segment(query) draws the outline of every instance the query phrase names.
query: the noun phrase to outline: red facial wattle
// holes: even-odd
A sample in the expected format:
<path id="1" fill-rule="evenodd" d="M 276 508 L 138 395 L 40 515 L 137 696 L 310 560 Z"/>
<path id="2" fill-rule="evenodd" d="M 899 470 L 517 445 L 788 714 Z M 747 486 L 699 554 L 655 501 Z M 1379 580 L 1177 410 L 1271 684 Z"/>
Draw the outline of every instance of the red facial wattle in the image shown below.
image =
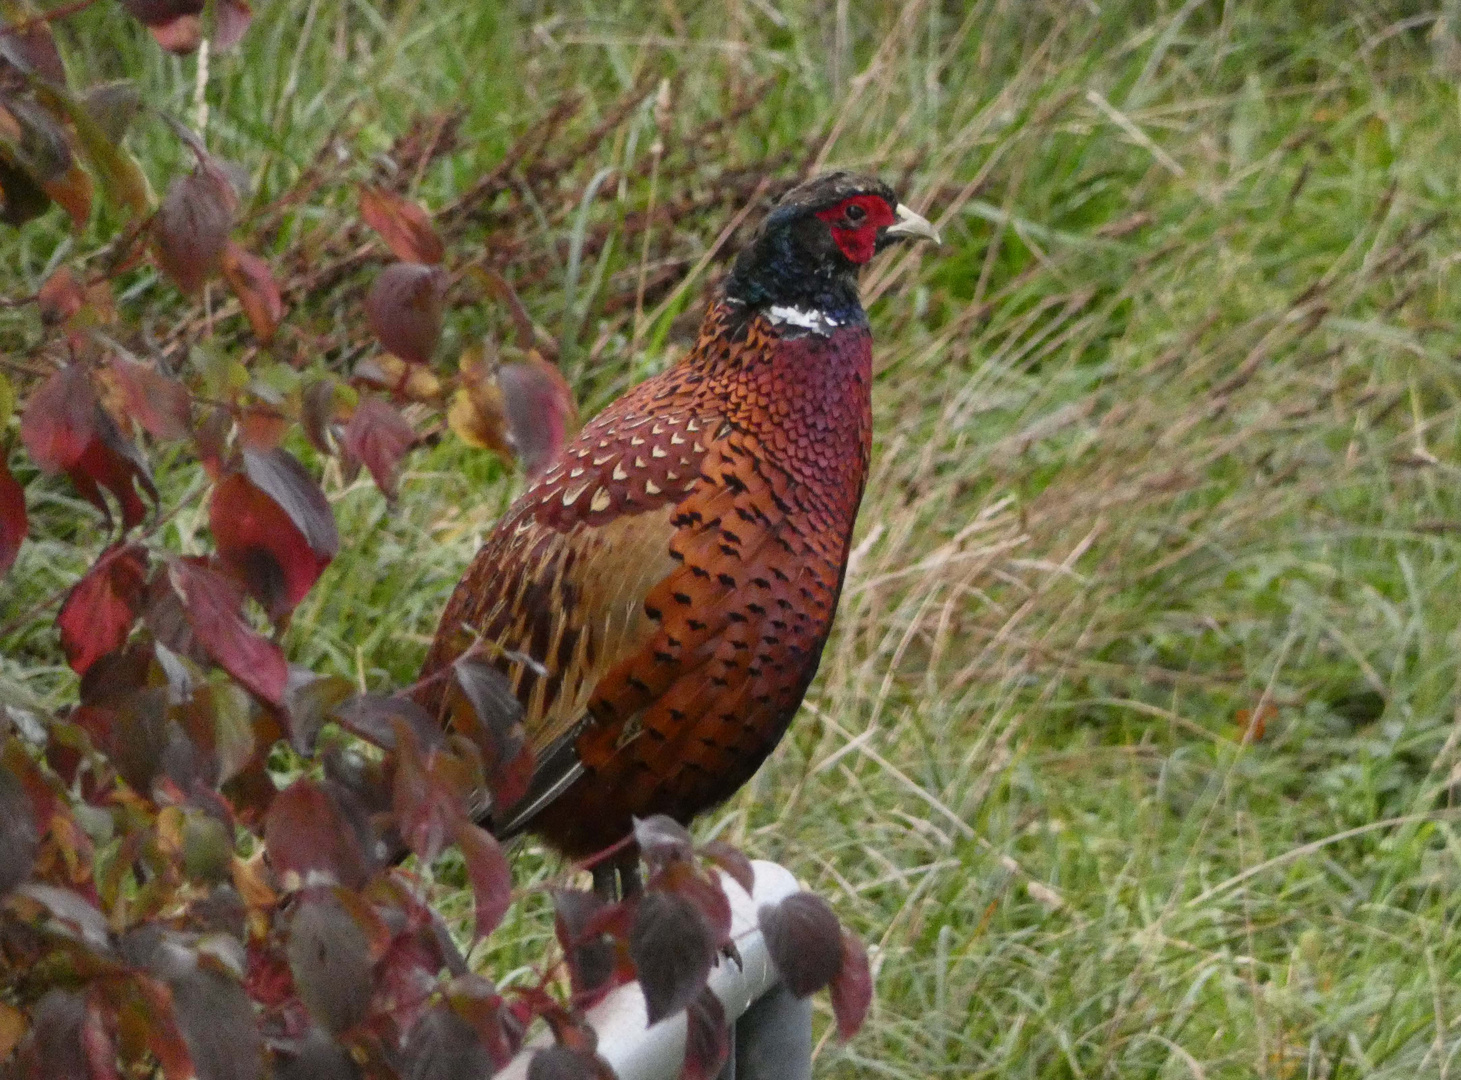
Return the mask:
<path id="1" fill-rule="evenodd" d="M 879 229 L 893 225 L 897 219 L 893 208 L 879 195 L 865 194 L 852 197 L 826 209 L 816 212 L 817 217 L 828 224 L 834 240 L 849 260 L 858 265 L 868 262 L 876 251 L 876 242 Z M 856 221 L 857 211 L 848 212 L 853 207 L 861 208 L 862 216 Z"/>

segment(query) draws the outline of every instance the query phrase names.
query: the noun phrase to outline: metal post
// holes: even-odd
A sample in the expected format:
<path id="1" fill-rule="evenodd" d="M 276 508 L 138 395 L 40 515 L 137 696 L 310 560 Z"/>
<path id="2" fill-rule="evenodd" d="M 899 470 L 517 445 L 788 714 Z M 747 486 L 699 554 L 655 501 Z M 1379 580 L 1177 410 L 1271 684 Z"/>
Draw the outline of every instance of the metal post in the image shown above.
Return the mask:
<path id="1" fill-rule="evenodd" d="M 781 988 L 758 926 L 757 913 L 761 905 L 774 904 L 801 889 L 793 875 L 779 864 L 756 860 L 754 888 L 749 895 L 727 876 L 721 875 L 732 912 L 732 936 L 740 953 L 742 965 L 722 959 L 712 971 L 708 983 L 721 1001 L 734 1032 L 731 1072 L 721 1074 L 727 1080 L 810 1080 L 811 1005 Z M 643 994 L 636 982 L 615 989 L 586 1014 L 598 1037 L 598 1051 L 621 1080 L 676 1080 L 683 1065 L 686 1028 L 683 1012 L 649 1027 Z M 534 1048 L 549 1044 L 550 1035 L 532 1041 L 498 1076 L 506 1080 L 525 1080 Z"/>

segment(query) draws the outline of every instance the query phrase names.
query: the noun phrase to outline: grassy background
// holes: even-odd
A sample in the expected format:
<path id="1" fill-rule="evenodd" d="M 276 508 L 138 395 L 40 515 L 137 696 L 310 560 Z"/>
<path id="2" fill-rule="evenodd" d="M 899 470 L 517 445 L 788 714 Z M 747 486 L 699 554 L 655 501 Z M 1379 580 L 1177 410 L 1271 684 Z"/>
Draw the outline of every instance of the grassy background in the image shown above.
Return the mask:
<path id="1" fill-rule="evenodd" d="M 327 149 L 340 174 L 267 235 L 273 252 L 298 251 L 353 208 L 349 188 L 421 115 L 463 107 L 459 145 L 423 172 L 414 190 L 430 207 L 450 204 L 570 92 L 587 100 L 563 135 L 612 124 L 588 157 L 565 166 L 561 200 L 512 211 L 547 261 L 520 289 L 534 317 L 553 332 L 582 319 L 575 383 L 589 411 L 684 348 L 676 304 L 638 335 L 598 305 L 637 270 L 639 237 L 625 223 L 649 198 L 641 167 L 657 133 L 652 99 L 616 120 L 612 107 L 640 80 L 673 79 L 666 125 L 682 165 L 659 199 L 712 191 L 733 168 L 789 174 L 807 161 L 879 169 L 944 228 L 945 249 L 891 257 L 865 279 L 879 348 L 875 465 L 836 632 L 804 711 L 777 755 L 740 796 L 701 825 L 798 872 L 873 944 L 878 996 L 868 1028 L 849 1045 L 818 1044 L 822 1076 L 957 1077 L 1448 1076 L 1461 1046 L 1461 841 L 1448 808 L 1461 770 L 1458 340 L 1454 325 L 1461 146 L 1461 25 L 1433 3 L 988 0 L 971 4 L 604 0 L 562 5 L 279 0 L 262 8 L 240 53 L 211 60 L 208 142 L 251 169 L 260 206 L 290 188 Z M 495 461 L 448 440 L 414 455 L 394 510 L 368 484 L 326 475 L 347 548 L 295 618 L 292 655 L 379 688 L 410 681 L 448 589 L 517 484 Z M 59 703 L 70 690 L 47 617 L 16 618 L 77 573 L 72 498 L 63 483 L 32 483 L 33 536 L 0 596 L 0 687 Z M 164 57 L 115 11 L 95 8 L 67 26 L 65 51 L 81 81 L 130 74 L 159 106 L 195 119 L 196 61 Z M 58 221 L 0 236 L 0 282 L 6 295 L 32 290 L 67 247 Z M 624 170 L 583 213 L 616 240 L 569 284 L 575 194 L 603 166 Z M 499 979 L 534 954 L 551 927 L 530 903 L 479 958 Z M 292 318 L 360 338 L 359 290 L 310 295 Z M 173 139 L 152 123 L 131 138 L 159 189 L 180 159 Z M 737 207 L 713 205 L 672 239 L 688 267 Z M 442 363 L 502 318 L 471 304 L 453 314 Z M 24 352 L 41 334 L 30 311 L 0 310 L 0 352 Z M 754 87 L 754 103 L 701 161 L 696 138 Z M 170 544 L 196 545 L 206 517 L 185 510 L 168 529 Z M 455 251 L 495 243 L 490 220 L 453 233 Z M 129 286 L 138 305 L 172 303 L 147 271 Z M 525 884 L 552 867 L 531 848 L 517 858 Z M 172 492 L 189 478 L 162 466 Z"/>

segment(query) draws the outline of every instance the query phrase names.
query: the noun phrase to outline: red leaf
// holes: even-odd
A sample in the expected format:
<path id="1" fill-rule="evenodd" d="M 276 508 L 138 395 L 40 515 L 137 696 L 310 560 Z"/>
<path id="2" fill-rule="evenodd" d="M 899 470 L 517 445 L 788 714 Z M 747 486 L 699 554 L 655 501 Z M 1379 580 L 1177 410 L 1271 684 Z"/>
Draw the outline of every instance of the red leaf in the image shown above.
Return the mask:
<path id="1" fill-rule="evenodd" d="M 310 883 L 311 875 L 323 875 L 326 880 L 356 889 L 363 888 L 370 876 L 370 865 L 361 843 L 361 830 L 346 817 L 343 809 L 324 787 L 309 778 L 302 778 L 278 794 L 270 805 L 264 832 L 270 862 L 290 888 Z"/>
<path id="2" fill-rule="evenodd" d="M 711 841 L 700 848 L 699 853 L 703 858 L 713 863 L 726 873 L 749 895 L 753 890 L 755 878 L 754 869 L 749 859 L 737 849 L 721 841 Z"/>
<path id="3" fill-rule="evenodd" d="M 397 827 L 406 843 L 422 860 L 429 861 L 435 859 L 449 838 L 456 834 L 459 823 L 465 819 L 465 801 L 473 786 L 462 762 L 439 751 L 433 751 L 423 757 L 420 748 L 404 721 L 397 721 L 397 763 L 392 798 Z"/>
<path id="4" fill-rule="evenodd" d="M 94 422 L 95 435 L 77 462 L 66 472 L 81 494 L 96 506 L 110 522 L 110 512 L 98 486 L 107 488 L 121 504 L 124 528 L 130 528 L 141 522 L 146 514 L 146 508 L 136 489 L 139 484 L 156 504 L 158 495 L 145 461 L 135 445 L 123 437 L 110 417 L 98 406 L 95 410 Z"/>
<path id="5" fill-rule="evenodd" d="M 191 396 L 182 383 L 145 364 L 114 356 L 109 362 L 108 367 L 127 416 L 134 420 L 156 439 L 163 440 L 179 439 L 188 435 L 191 427 Z"/>
<path id="6" fill-rule="evenodd" d="M 456 827 L 456 840 L 464 855 L 475 904 L 475 938 L 479 940 L 492 932 L 500 923 L 511 903 L 512 883 L 509 865 L 497 841 L 490 833 L 463 818 Z"/>
<path id="7" fill-rule="evenodd" d="M 724 1009 L 718 997 L 706 985 L 686 1008 L 687 1024 L 685 1055 L 679 1080 L 715 1080 L 728 1057 L 730 1048 L 729 1031 Z"/>
<path id="8" fill-rule="evenodd" d="M 390 499 L 395 495 L 400 460 L 416 441 L 415 432 L 399 412 L 380 398 L 367 397 L 361 400 L 343 434 L 343 444 L 348 453 L 366 465 L 380 490 Z"/>
<path id="9" fill-rule="evenodd" d="M 418 205 L 394 193 L 375 187 L 363 187 L 360 192 L 360 209 L 365 222 L 380 235 L 396 258 L 405 262 L 435 265 L 442 261 L 444 250 L 442 241 L 434 229 L 426 212 Z"/>
<path id="10" fill-rule="evenodd" d="M 814 894 L 804 891 L 793 894 L 775 905 L 763 905 L 758 912 L 758 922 L 772 960 L 788 989 L 797 997 L 805 997 L 829 984 L 841 972 L 844 951 L 842 930 L 836 916 L 826 902 Z"/>
<path id="11" fill-rule="evenodd" d="M 556 366 L 535 355 L 530 360 L 508 364 L 499 369 L 497 379 L 502 392 L 509 430 L 516 451 L 529 477 L 537 476 L 554 460 L 564 446 L 570 425 L 576 420 L 577 412 L 570 387 Z"/>
<path id="12" fill-rule="evenodd" d="M 327 500 L 297 462 L 281 449 L 262 453 L 245 449 L 244 462 L 248 472 L 229 475 L 216 485 L 210 503 L 210 525 L 222 564 L 275 619 L 293 610 L 316 582 L 338 548 L 338 536 Z"/>
<path id="13" fill-rule="evenodd" d="M 4 576 L 13 564 L 28 531 L 28 520 L 23 489 L 11 474 L 4 454 L 0 451 L 0 577 Z"/>
<path id="14" fill-rule="evenodd" d="M 221 266 L 224 276 L 237 297 L 256 337 L 265 345 L 270 343 L 284 314 L 284 308 L 280 290 L 266 261 L 229 240 L 223 247 Z M 220 0 L 220 12 L 230 5 L 230 0 Z"/>
<path id="15" fill-rule="evenodd" d="M 84 367 L 74 363 L 55 373 L 31 396 L 21 419 L 21 437 L 35 463 L 48 473 L 67 470 L 78 462 L 94 438 L 97 403 Z"/>
<path id="16" fill-rule="evenodd" d="M 862 942 L 850 934 L 844 933 L 842 966 L 837 976 L 832 980 L 830 990 L 831 1000 L 840 1038 L 846 1042 L 862 1027 L 873 997 L 873 983 L 867 954 Z"/>
<path id="17" fill-rule="evenodd" d="M 212 47 L 217 52 L 228 52 L 239 43 L 250 25 L 253 15 L 252 9 L 247 0 L 218 0 L 215 9 L 215 21 Z"/>
<path id="18" fill-rule="evenodd" d="M 146 582 L 147 552 L 140 544 L 110 547 L 69 593 L 57 617 L 62 646 L 73 669 L 84 674 L 99 657 L 117 650 L 126 642 L 141 606 Z"/>
<path id="19" fill-rule="evenodd" d="M 147 27 L 160 46 L 168 52 L 178 55 L 187 55 L 197 50 L 203 39 L 203 28 L 201 19 L 192 15 L 186 15 L 166 23 Z"/>
<path id="20" fill-rule="evenodd" d="M 168 566 L 169 581 L 180 599 L 185 616 L 198 641 L 216 663 L 257 696 L 277 707 L 281 707 L 288 676 L 287 662 L 280 647 L 253 631 L 245 622 L 240 611 L 241 598 L 234 585 L 219 573 L 186 561 L 174 560 Z"/>
<path id="21" fill-rule="evenodd" d="M 629 949 L 645 999 L 649 1023 L 653 1024 L 685 1007 L 704 986 L 714 959 L 715 946 L 711 929 L 697 907 L 683 896 L 648 890 L 640 899 L 629 938 Z"/>
<path id="22" fill-rule="evenodd" d="M 70 267 L 62 265 L 43 283 L 36 297 L 43 324 L 52 326 L 64 323 L 81 311 L 86 301 L 83 289 Z"/>
<path id="23" fill-rule="evenodd" d="M 245 472 L 252 483 L 271 497 L 286 513 L 316 554 L 328 561 L 338 552 L 339 541 L 337 527 L 328 501 L 317 484 L 296 458 L 283 450 L 257 451 L 246 449 L 242 455 Z"/>
<path id="24" fill-rule="evenodd" d="M 154 221 L 155 254 L 162 269 L 186 293 L 195 293 L 218 268 L 233 222 L 233 206 L 236 196 L 223 178 L 206 166 L 173 181 Z"/>
<path id="25" fill-rule="evenodd" d="M 365 304 L 368 325 L 382 347 L 409 363 L 425 364 L 430 361 L 440 336 L 445 295 L 445 275 L 440 268 L 411 262 L 398 262 L 385 267 L 377 276 L 367 296 Z"/>

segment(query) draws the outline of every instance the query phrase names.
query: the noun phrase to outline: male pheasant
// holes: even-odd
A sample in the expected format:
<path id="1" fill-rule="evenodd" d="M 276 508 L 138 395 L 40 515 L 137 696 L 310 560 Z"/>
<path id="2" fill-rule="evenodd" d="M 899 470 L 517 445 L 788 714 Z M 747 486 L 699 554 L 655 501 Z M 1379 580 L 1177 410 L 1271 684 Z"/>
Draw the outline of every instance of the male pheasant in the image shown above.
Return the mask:
<path id="1" fill-rule="evenodd" d="M 525 711 L 525 729 L 537 763 L 527 795 L 513 806 L 492 808 L 488 824 L 500 838 L 530 829 L 568 857 L 585 857 L 625 838 L 635 818 L 663 812 L 683 822 L 729 797 L 751 776 L 783 735 L 814 675 L 833 620 L 870 459 L 872 348 L 856 278 L 859 267 L 895 239 L 939 238 L 929 222 L 899 203 L 889 186 L 867 176 L 835 171 L 791 190 L 772 211 L 710 304 L 694 348 L 676 366 L 638 385 L 589 422 L 496 526 L 451 596 L 422 672 L 425 680 L 474 645 L 508 677 Z M 447 710 L 443 679 L 425 681 L 418 700 L 435 716 Z M 626 891 L 634 886 L 633 855 L 615 860 Z M 613 867 L 596 871 L 596 887 L 613 892 Z"/>

